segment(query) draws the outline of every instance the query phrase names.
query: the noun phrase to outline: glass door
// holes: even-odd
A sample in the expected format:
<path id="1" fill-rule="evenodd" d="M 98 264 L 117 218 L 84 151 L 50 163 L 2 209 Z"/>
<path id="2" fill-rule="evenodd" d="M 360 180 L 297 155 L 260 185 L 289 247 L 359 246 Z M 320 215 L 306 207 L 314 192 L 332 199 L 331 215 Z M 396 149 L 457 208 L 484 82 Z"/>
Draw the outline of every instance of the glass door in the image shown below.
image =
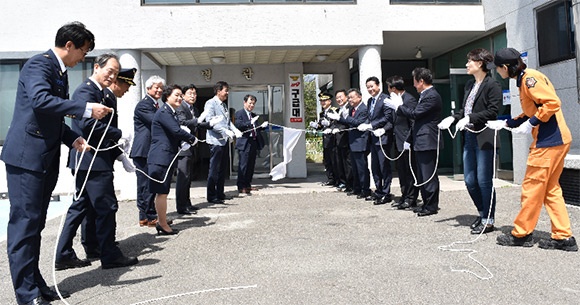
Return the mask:
<path id="1" fill-rule="evenodd" d="M 267 178 L 272 168 L 283 160 L 283 131 L 281 127 L 284 123 L 283 105 L 284 93 L 284 85 L 261 85 L 257 86 L 231 86 L 228 99 L 228 106 L 232 114 L 243 108 L 243 98 L 248 94 L 254 95 L 257 99 L 254 112 L 261 117 L 259 122 L 266 121 L 280 126 L 269 125 L 267 129 L 261 132 L 265 142 L 265 146 L 257 155 L 254 177 L 259 178 Z M 230 179 L 237 178 L 238 162 L 238 153 L 235 148 L 235 144 L 230 147 Z"/>

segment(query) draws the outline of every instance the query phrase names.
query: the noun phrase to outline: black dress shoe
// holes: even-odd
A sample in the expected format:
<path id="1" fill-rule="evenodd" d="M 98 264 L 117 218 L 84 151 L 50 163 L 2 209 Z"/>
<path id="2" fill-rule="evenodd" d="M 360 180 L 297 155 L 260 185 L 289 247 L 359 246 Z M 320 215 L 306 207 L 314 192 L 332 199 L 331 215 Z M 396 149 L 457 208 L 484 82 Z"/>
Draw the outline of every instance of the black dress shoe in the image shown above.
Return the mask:
<path id="1" fill-rule="evenodd" d="M 187 209 L 190 211 L 196 211 L 200 210 L 200 208 L 196 206 L 191 205 L 191 207 L 190 205 Z"/>
<path id="2" fill-rule="evenodd" d="M 90 251 L 92 252 L 86 252 L 86 259 L 89 260 L 95 260 L 100 258 L 100 252 L 94 251 Z"/>
<path id="3" fill-rule="evenodd" d="M 217 198 L 223 201 L 224 200 L 232 200 L 234 197 L 226 195 L 225 194 L 223 198 Z"/>
<path id="4" fill-rule="evenodd" d="M 110 269 L 124 267 L 135 265 L 138 263 L 138 259 L 135 257 L 130 257 L 122 256 L 109 263 L 103 263 L 102 266 L 103 269 Z"/>
<path id="5" fill-rule="evenodd" d="M 48 305 L 52 304 L 44 299 L 40 296 L 27 303 L 24 304 L 26 305 Z"/>
<path id="6" fill-rule="evenodd" d="M 385 201 L 381 198 L 378 199 L 376 199 L 373 203 L 373 205 L 382 205 L 388 202 Z"/>
<path id="7" fill-rule="evenodd" d="M 422 211 L 417 212 L 417 216 L 419 216 L 420 217 L 433 215 L 438 213 L 438 211 L 437 210 L 433 211 L 425 209 L 420 210 Z"/>
<path id="8" fill-rule="evenodd" d="M 58 293 L 54 290 L 46 286 L 45 287 L 39 288 L 41 292 L 42 297 L 47 301 L 52 302 L 50 301 L 55 301 L 60 300 Z M 60 292 L 63 298 L 68 298 L 70 297 L 70 293 L 64 290 L 60 290 Z"/>
<path id="9" fill-rule="evenodd" d="M 183 210 L 177 210 L 177 213 L 181 215 L 190 215 L 198 213 L 194 211 L 195 212 L 192 212 L 187 209 Z"/>
<path id="10" fill-rule="evenodd" d="M 173 229 L 170 231 L 166 231 L 160 226 L 162 225 L 157 224 L 156 227 L 157 235 L 175 235 L 179 232 L 178 231 L 177 229 Z"/>
<path id="11" fill-rule="evenodd" d="M 213 200 L 209 200 L 208 202 L 214 204 L 223 204 L 225 203 L 224 200 L 218 199 L 211 199 Z"/>
<path id="12" fill-rule="evenodd" d="M 374 194 L 372 194 L 370 195 L 366 197 L 365 196 L 365 201 L 374 201 L 380 199 L 380 197 L 378 197 Z"/>
<path id="13" fill-rule="evenodd" d="M 87 260 L 83 260 L 76 258 L 73 259 L 61 261 L 55 263 L 55 269 L 58 271 L 74 268 L 80 268 L 88 266 L 92 265 L 91 264 L 91 262 Z"/>
<path id="14" fill-rule="evenodd" d="M 402 199 L 401 199 L 397 201 L 396 201 L 391 204 L 391 207 L 396 208 L 397 208 L 406 202 Z"/>
<path id="15" fill-rule="evenodd" d="M 470 226 L 471 229 L 475 229 L 477 227 L 481 224 L 481 220 L 482 220 L 480 216 L 478 216 Z M 476 232 L 475 234 L 477 234 Z"/>
<path id="16" fill-rule="evenodd" d="M 351 190 L 351 191 L 346 192 L 346 195 L 349 196 L 357 196 L 361 193 L 357 193 Z"/>
<path id="17" fill-rule="evenodd" d="M 418 207 L 416 202 L 410 202 L 406 201 L 397 207 L 397 209 L 401 210 L 405 209 L 406 210 L 413 210 Z"/>

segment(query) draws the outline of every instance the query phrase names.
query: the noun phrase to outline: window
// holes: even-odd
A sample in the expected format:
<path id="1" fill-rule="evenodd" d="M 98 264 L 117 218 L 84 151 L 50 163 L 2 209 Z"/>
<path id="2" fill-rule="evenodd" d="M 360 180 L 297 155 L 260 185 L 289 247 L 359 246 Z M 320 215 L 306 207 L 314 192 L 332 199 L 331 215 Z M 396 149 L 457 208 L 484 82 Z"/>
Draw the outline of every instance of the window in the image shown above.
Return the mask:
<path id="1" fill-rule="evenodd" d="M 157 5 L 180 4 L 234 4 L 232 3 L 240 4 L 238 3 L 257 4 L 271 3 L 280 4 L 285 3 L 290 4 L 313 3 L 355 3 L 355 0 L 141 0 L 143 5 Z M 479 2 L 481 0 L 476 0 Z"/>
<path id="2" fill-rule="evenodd" d="M 536 13 L 537 19 L 537 39 L 540 65 L 545 65 L 573 58 L 575 57 L 574 23 L 572 15 L 571 0 L 563 0 L 554 2 L 547 6 L 537 9 Z"/>
<path id="3" fill-rule="evenodd" d="M 391 0 L 390 3 L 393 4 L 455 4 L 459 5 L 470 4 L 481 4 L 481 0 Z"/>
<path id="4" fill-rule="evenodd" d="M 26 60 L 11 60 L 9 61 L 0 61 L 0 145 L 4 144 L 8 130 L 13 118 L 14 107 L 20 71 Z M 85 61 L 78 64 L 73 68 L 68 68 L 69 82 L 69 93 L 71 96 L 74 91 L 87 77 L 91 75 L 93 67 L 93 59 L 86 58 Z"/>

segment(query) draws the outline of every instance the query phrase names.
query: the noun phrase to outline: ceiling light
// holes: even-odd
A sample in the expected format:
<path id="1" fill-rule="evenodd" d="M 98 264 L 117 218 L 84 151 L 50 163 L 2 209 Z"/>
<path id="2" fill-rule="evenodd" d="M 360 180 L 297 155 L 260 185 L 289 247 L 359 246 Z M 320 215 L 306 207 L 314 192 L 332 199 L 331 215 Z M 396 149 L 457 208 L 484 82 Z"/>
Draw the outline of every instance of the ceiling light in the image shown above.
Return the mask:
<path id="1" fill-rule="evenodd" d="M 416 47 L 417 51 L 415 55 L 415 58 L 420 59 L 422 58 L 422 51 L 420 47 Z"/>
<path id="2" fill-rule="evenodd" d="M 220 64 L 225 62 L 225 57 L 221 56 L 215 56 L 210 58 L 212 62 L 212 63 L 216 64 Z"/>
<path id="3" fill-rule="evenodd" d="M 318 54 L 320 55 L 316 55 L 317 60 L 321 62 L 326 60 L 328 57 L 328 55 L 324 54 Z"/>

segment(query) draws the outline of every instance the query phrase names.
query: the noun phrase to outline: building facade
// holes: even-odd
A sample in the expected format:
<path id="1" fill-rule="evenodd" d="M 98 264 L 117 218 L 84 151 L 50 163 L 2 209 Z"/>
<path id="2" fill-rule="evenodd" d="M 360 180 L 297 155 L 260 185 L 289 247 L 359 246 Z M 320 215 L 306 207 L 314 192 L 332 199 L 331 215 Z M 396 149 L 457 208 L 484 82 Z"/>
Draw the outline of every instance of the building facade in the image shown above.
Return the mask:
<path id="1" fill-rule="evenodd" d="M 231 110 L 242 108 L 242 96 L 250 92 L 258 97 L 256 111 L 272 123 L 293 128 L 305 129 L 303 93 L 295 90 L 306 74 L 332 74 L 333 89 L 362 88 L 364 101 L 368 98 L 364 82 L 369 76 L 377 76 L 382 80 L 394 74 L 402 75 L 412 91 L 411 70 L 420 65 L 434 70 L 437 89 L 442 93 L 447 112 L 463 99 L 455 90 L 465 79 L 464 71 L 467 51 L 475 47 L 483 47 L 493 50 L 508 45 L 527 52 L 530 67 L 537 67 L 536 8 L 556 1 L 533 1 L 524 5 L 518 1 L 482 0 L 422 0 L 357 0 L 300 1 L 224 0 L 180 0 L 80 1 L 66 0 L 57 2 L 24 0 L 5 3 L 0 14 L 0 33 L 4 42 L 0 47 L 0 146 L 3 141 L 10 123 L 19 69 L 27 58 L 52 47 L 57 29 L 66 22 L 77 20 L 83 22 L 96 36 L 96 47 L 89 57 L 113 50 L 121 56 L 121 66 L 137 68 L 136 84 L 119 102 L 120 128 L 132 130 L 133 108 L 145 93 L 144 82 L 150 75 L 161 75 L 168 83 L 187 84 L 194 83 L 198 88 L 198 106 L 213 96 L 212 87 L 217 80 L 225 80 L 232 86 L 228 105 Z M 540 67 L 553 81 L 566 104 L 566 113 L 578 112 L 575 57 Z M 507 146 L 501 153 L 503 168 L 513 173 L 516 183 L 522 176 L 520 165 L 525 166 L 526 139 L 506 137 Z M 282 131 L 278 127 L 268 131 L 268 150 L 260 155 L 261 170 L 266 172 L 281 160 Z M 294 150 L 292 162 L 288 165 L 288 177 L 307 177 L 304 140 Z M 457 143 L 450 142 L 441 155 L 443 172 L 460 173 Z M 91 58 L 69 72 L 71 93 L 92 70 Z M 121 169 L 116 172 L 123 184 L 120 198 L 133 198 L 132 175 L 124 173 Z M 517 88 L 507 82 L 503 85 L 510 92 L 513 107 L 506 104 L 504 111 L 518 114 Z M 62 172 L 57 191 L 70 190 L 72 176 Z M 569 124 L 575 138 L 580 138 L 578 122 L 569 118 Z M 30 22 L 23 22 L 20 12 L 24 7 Z M 0 192 L 6 192 L 6 185 L 0 185 Z"/>

